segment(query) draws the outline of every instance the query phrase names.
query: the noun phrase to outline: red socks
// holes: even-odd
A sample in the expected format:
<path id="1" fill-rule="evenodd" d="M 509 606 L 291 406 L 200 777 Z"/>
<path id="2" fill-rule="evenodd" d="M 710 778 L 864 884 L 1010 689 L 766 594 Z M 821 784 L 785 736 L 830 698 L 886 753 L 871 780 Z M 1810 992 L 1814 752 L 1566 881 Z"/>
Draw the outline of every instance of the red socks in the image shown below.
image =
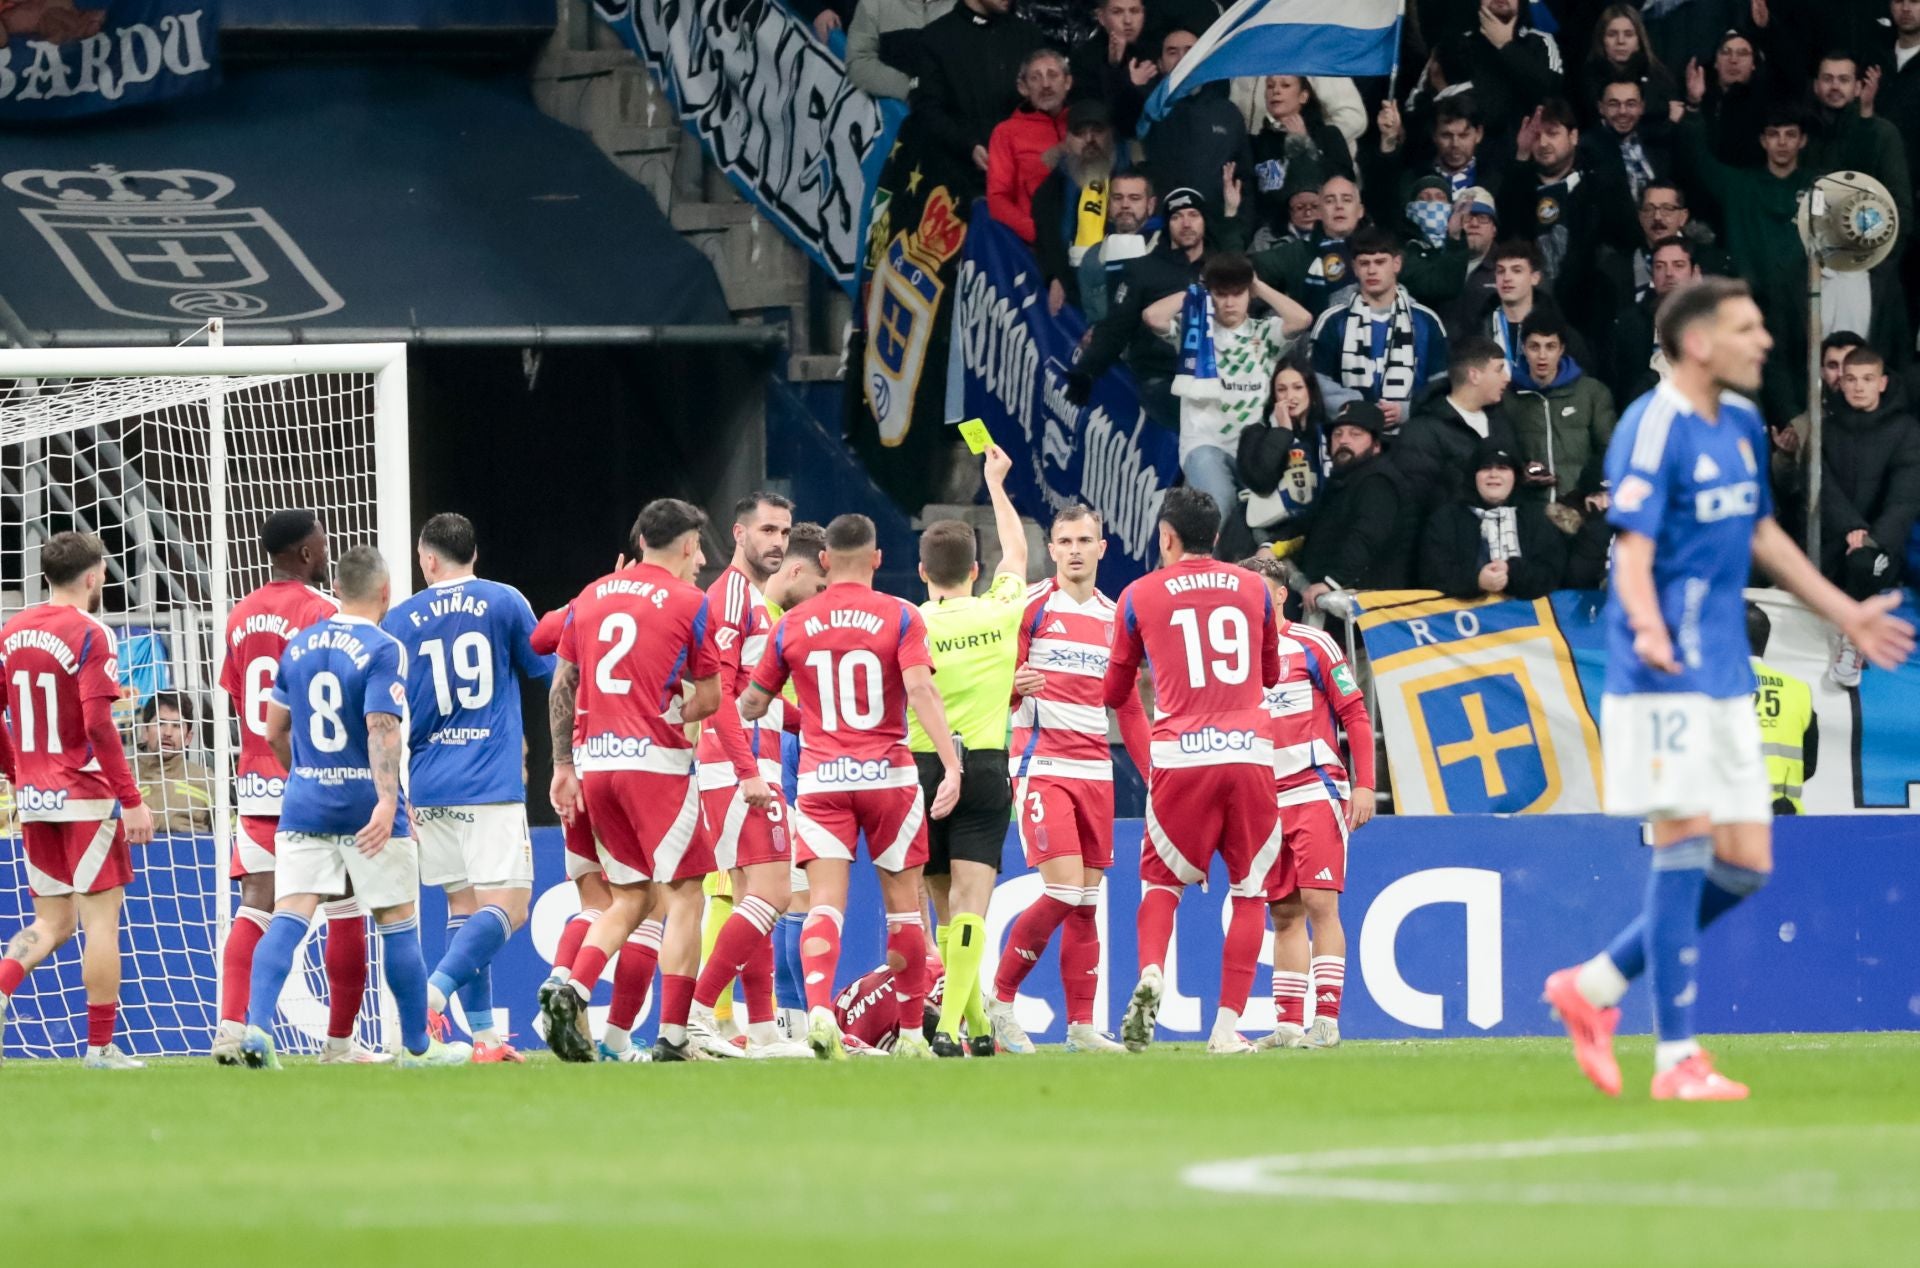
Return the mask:
<path id="1" fill-rule="evenodd" d="M 1344 985 L 1345 956 L 1314 956 L 1311 962 L 1312 985 L 1315 998 L 1315 1017 L 1339 1018 Z"/>
<path id="2" fill-rule="evenodd" d="M 994 983 L 995 996 L 1002 1001 L 1013 1001 L 1020 985 L 1032 970 L 1058 928 L 1078 909 L 1081 891 L 1078 887 L 1051 886 L 1015 920 L 1010 932 L 1007 945 L 999 960 Z M 1063 962 L 1067 955 L 1063 938 L 1062 952 Z"/>
<path id="3" fill-rule="evenodd" d="M 774 977 L 775 973 L 775 954 L 771 937 L 762 938 L 741 972 L 742 987 L 745 993 L 749 1024 L 771 1023 L 775 1018 Z"/>
<path id="4" fill-rule="evenodd" d="M 1258 964 L 1260 949 L 1266 933 L 1266 902 L 1260 898 L 1232 897 L 1231 913 L 1224 941 L 1219 1006 L 1238 1014 L 1244 1012 Z"/>
<path id="5" fill-rule="evenodd" d="M 222 955 L 223 976 L 219 1016 L 221 1020 L 245 1025 L 248 1008 L 252 965 L 256 948 L 271 920 L 270 913 L 244 907 L 235 912 Z M 4 970 L 0 968 L 0 986 L 4 986 Z"/>
<path id="6" fill-rule="evenodd" d="M 1164 969 L 1173 933 L 1174 923 L 1182 890 L 1148 883 L 1143 889 L 1137 916 L 1139 968 L 1143 971 L 1151 965 Z"/>
<path id="7" fill-rule="evenodd" d="M 816 1007 L 831 1008 L 840 953 L 843 916 L 839 911 L 827 906 L 817 906 L 810 911 L 801 931 L 800 948 L 806 998 L 809 1009 Z M 920 974 L 924 984 L 924 953 Z M 890 936 L 889 950 L 893 950 Z"/>
<path id="8" fill-rule="evenodd" d="M 603 914 L 597 910 L 587 909 L 576 914 L 564 925 L 552 963 L 554 968 L 570 970 L 592 925 Z"/>
<path id="9" fill-rule="evenodd" d="M 104 1004 L 88 1003 L 86 1007 L 88 1034 L 87 1044 L 93 1048 L 102 1048 L 113 1042 L 117 1016 L 117 1003 L 112 1002 Z"/>
<path id="10" fill-rule="evenodd" d="M 0 996 L 10 996 L 16 992 L 26 976 L 27 970 L 21 962 L 11 958 L 0 960 Z"/>
<path id="11" fill-rule="evenodd" d="M 661 978 L 662 990 L 661 1025 L 684 1027 L 688 1021 L 695 988 L 695 980 L 692 976 L 663 973 Z"/>
<path id="12" fill-rule="evenodd" d="M 904 962 L 894 970 L 895 987 L 900 1001 L 900 1015 L 910 1027 L 923 1015 L 928 988 L 925 932 L 919 913 L 888 913 L 887 957 L 890 965 L 897 956 Z"/>
<path id="13" fill-rule="evenodd" d="M 615 971 L 613 994 L 607 1024 L 618 1030 L 631 1030 L 636 1020 L 644 1009 L 658 962 L 663 928 L 661 921 L 649 920 L 642 923 L 623 945 Z M 595 982 L 604 969 L 606 960 L 602 955 L 595 970 Z"/>
<path id="14" fill-rule="evenodd" d="M 1066 918 L 1061 936 L 1060 965 L 1067 1016 L 1069 1025 L 1092 1024 L 1095 998 L 1099 982 L 1100 943 L 1096 918 L 1097 886 L 1084 891 L 1083 903 Z"/>
<path id="15" fill-rule="evenodd" d="M 1304 1026 L 1306 998 L 1309 990 L 1308 974 L 1276 970 L 1273 975 L 1273 996 L 1277 1022 Z"/>
<path id="16" fill-rule="evenodd" d="M 350 899 L 325 905 L 322 909 L 327 918 L 324 960 L 329 992 L 329 1038 L 350 1038 L 354 1033 L 367 983 L 368 967 L 366 920 L 357 901 Z"/>
<path id="17" fill-rule="evenodd" d="M 706 964 L 699 976 L 694 998 L 703 1008 L 712 1008 L 760 948 L 771 948 L 770 936 L 777 914 L 769 903 L 753 895 L 747 895 L 739 900 L 718 934 Z M 768 969 L 770 979 L 771 963 L 769 958 Z"/>

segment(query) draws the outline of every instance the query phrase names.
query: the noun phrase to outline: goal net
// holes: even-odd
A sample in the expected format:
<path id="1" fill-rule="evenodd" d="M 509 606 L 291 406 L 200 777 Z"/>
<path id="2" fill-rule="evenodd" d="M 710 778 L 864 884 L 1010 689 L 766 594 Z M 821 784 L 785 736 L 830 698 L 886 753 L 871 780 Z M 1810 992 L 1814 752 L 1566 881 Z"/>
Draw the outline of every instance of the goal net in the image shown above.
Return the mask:
<path id="1" fill-rule="evenodd" d="M 222 632 L 230 605 L 270 578 L 257 536 L 265 515 L 288 506 L 318 511 L 336 555 L 351 544 L 373 543 L 387 556 L 400 592 L 409 576 L 404 346 L 338 345 L 274 348 L 0 351 L 0 621 L 47 597 L 38 555 L 49 536 L 68 529 L 97 533 L 106 547 L 109 573 L 100 615 L 119 640 L 120 726 L 135 779 L 155 817 L 155 841 L 133 850 L 135 874 L 123 915 L 119 1043 L 139 1055 L 206 1053 L 217 1022 L 221 949 L 238 896 L 230 879 L 233 767 L 242 721 L 218 687 Z M 32 972 L 10 1003 L 5 1039 L 6 1056 L 76 1056 L 86 1036 L 78 937 Z M 289 1051 L 315 1051 L 326 1032 L 328 1001 L 322 959 L 325 920 L 317 920 L 281 1000 L 277 1038 Z M 13 793 L 0 782 L 0 946 L 33 917 Z M 377 939 L 368 932 L 372 964 L 358 1022 L 361 1041 L 380 1047 L 391 1008 L 383 1003 Z"/>

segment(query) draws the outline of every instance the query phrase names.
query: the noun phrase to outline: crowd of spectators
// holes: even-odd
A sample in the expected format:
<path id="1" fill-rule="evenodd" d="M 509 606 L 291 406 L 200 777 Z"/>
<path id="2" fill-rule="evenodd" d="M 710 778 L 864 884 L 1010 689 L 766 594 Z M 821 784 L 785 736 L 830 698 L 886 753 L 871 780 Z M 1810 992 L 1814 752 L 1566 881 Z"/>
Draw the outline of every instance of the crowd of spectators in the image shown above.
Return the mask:
<path id="1" fill-rule="evenodd" d="M 1179 65 L 1222 9 L 1212 0 L 860 0 L 817 21 L 848 25 L 849 73 L 868 92 L 904 98 L 930 138 L 975 173 L 990 214 L 1032 245 L 1049 308 L 1076 307 L 1090 325 L 1065 390 L 1077 401 L 1115 364 L 1131 369 L 1150 419 L 1179 433 L 1184 479 L 1228 502 L 1227 559 L 1256 542 L 1293 539 L 1303 587 L 1433 586 L 1450 594 L 1529 594 L 1604 578 L 1608 494 L 1602 460 L 1618 414 L 1660 381 L 1653 313 L 1665 295 L 1707 274 L 1744 277 L 1763 306 L 1775 344 L 1759 400 L 1773 438 L 1770 468 L 1782 522 L 1805 539 L 1809 272 L 1794 220 L 1800 194 L 1823 173 L 1851 169 L 1881 181 L 1900 212 L 1900 242 L 1890 259 L 1868 272 L 1825 274 L 1819 298 L 1824 339 L 1823 567 L 1857 592 L 1898 582 L 1920 504 L 1920 427 L 1911 411 L 1920 252 L 1907 250 L 1920 154 L 1920 0 L 1543 0 L 1416 0 L 1408 6 L 1397 84 L 1278 74 L 1199 86 L 1142 127 L 1153 88 Z M 1182 387 L 1176 340 L 1199 313 L 1222 361 L 1218 382 Z"/>

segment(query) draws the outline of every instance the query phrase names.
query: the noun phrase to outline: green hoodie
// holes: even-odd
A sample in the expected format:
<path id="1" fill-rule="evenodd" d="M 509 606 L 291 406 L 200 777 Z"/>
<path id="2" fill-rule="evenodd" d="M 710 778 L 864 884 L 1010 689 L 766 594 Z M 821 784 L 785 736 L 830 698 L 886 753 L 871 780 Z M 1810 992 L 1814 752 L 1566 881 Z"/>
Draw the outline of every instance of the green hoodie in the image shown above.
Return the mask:
<path id="1" fill-rule="evenodd" d="M 1697 112 L 1689 112 L 1678 129 L 1679 157 L 1675 167 L 1708 193 L 1725 209 L 1725 243 L 1736 268 L 1752 285 L 1763 308 L 1771 304 L 1806 304 L 1807 261 L 1795 224 L 1799 194 L 1814 181 L 1814 171 L 1804 153 L 1800 165 L 1788 177 L 1776 177 L 1766 168 L 1734 168 L 1715 158 L 1708 146 L 1704 126 Z"/>
<path id="2" fill-rule="evenodd" d="M 1544 462 L 1556 477 L 1553 500 L 1565 500 L 1598 492 L 1603 481 L 1605 454 L 1617 420 L 1614 398 L 1606 386 L 1584 372 L 1572 355 L 1564 355 L 1557 378 L 1544 389 L 1534 385 L 1528 376 L 1524 359 L 1515 369 L 1513 394 L 1504 411 L 1518 434 L 1526 459 Z"/>

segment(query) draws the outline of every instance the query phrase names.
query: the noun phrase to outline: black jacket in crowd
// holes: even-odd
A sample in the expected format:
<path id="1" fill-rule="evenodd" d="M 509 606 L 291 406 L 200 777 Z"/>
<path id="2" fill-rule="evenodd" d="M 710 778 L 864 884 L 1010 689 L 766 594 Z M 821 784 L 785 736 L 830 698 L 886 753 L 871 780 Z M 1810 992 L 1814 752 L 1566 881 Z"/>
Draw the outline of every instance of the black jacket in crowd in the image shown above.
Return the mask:
<path id="1" fill-rule="evenodd" d="M 1163 230 L 1151 252 L 1126 263 L 1112 284 L 1107 315 L 1093 326 L 1073 368 L 1077 372 L 1096 380 L 1123 357 L 1138 378 L 1172 378 L 1178 366 L 1178 350 L 1163 338 L 1148 330 L 1141 317 L 1142 310 L 1156 301 L 1198 282 L 1208 251 L 1241 249 L 1242 237 L 1229 229 L 1216 239 L 1211 226 L 1200 260 L 1189 261 Z"/>
<path id="2" fill-rule="evenodd" d="M 1443 35 L 1434 33 L 1434 49 L 1449 86 L 1468 81 L 1486 125 L 1487 145 L 1513 137 L 1521 119 L 1549 97 L 1562 93 L 1563 68 L 1558 48 L 1552 37 L 1530 28 L 1523 3 L 1514 38 L 1505 47 L 1497 50 L 1478 28 L 1477 9 L 1465 28 Z M 1430 131 L 1431 93 L 1423 79 L 1410 98 L 1409 129 L 1424 135 Z"/>
<path id="3" fill-rule="evenodd" d="M 1030 52 L 1046 43 L 1041 31 L 1031 23 L 1010 14 L 985 16 L 960 5 L 923 28 L 925 60 L 909 100 L 909 110 L 927 134 L 953 161 L 976 174 L 978 186 L 984 191 L 985 174 L 973 165 L 972 148 L 987 146 L 993 129 L 1012 114 L 1021 102 L 1017 86 L 1021 63 Z"/>
<path id="4" fill-rule="evenodd" d="M 1109 110 L 1115 137 L 1122 142 L 1134 136 L 1141 112 L 1158 81 L 1152 78 L 1143 86 L 1134 85 L 1130 74 L 1131 62 L 1137 59 L 1157 63 L 1157 50 L 1150 48 L 1143 39 L 1130 45 L 1118 65 L 1108 62 L 1108 36 L 1102 31 L 1076 45 L 1069 56 L 1069 68 L 1073 81 L 1068 101 L 1095 100 L 1104 102 Z"/>
<path id="5" fill-rule="evenodd" d="M 1501 235 L 1536 241 L 1548 259 L 1547 281 L 1563 305 L 1572 324 L 1586 332 L 1612 314 L 1595 312 L 1599 299 L 1595 267 L 1601 248 L 1609 244 L 1630 247 L 1642 237 L 1624 176 L 1616 163 L 1612 171 L 1585 162 L 1577 152 L 1573 169 L 1559 181 L 1545 182 L 1533 162 L 1516 163 L 1507 170 L 1498 197 Z"/>
<path id="6" fill-rule="evenodd" d="M 1197 190 L 1216 213 L 1223 205 L 1223 165 L 1233 162 L 1243 186 L 1240 215 L 1250 219 L 1255 185 L 1251 144 L 1244 116 L 1231 100 L 1229 80 L 1207 84 L 1175 102 L 1165 117 L 1152 125 L 1144 138 L 1145 166 L 1160 199 L 1182 186 Z"/>
<path id="7" fill-rule="evenodd" d="M 1477 491 L 1471 496 L 1442 505 L 1428 518 L 1419 548 L 1417 585 L 1457 598 L 1477 598 L 1486 593 L 1480 585 L 1479 572 L 1487 561 L 1480 519 L 1473 511 L 1488 507 Z M 1509 578 L 1504 596 L 1530 600 L 1548 594 L 1560 584 L 1566 565 L 1567 537 L 1549 521 L 1542 503 L 1508 501 L 1513 508 L 1520 555 L 1507 561 Z"/>
<path id="8" fill-rule="evenodd" d="M 1821 566 L 1831 576 L 1837 576 L 1846 553 L 1846 533 L 1865 528 L 1873 542 L 1896 561 L 1904 559 L 1908 537 L 1920 513 L 1920 421 L 1908 410 L 1902 390 L 1891 386 L 1879 409 L 1867 414 L 1839 402 L 1823 420 L 1823 481 L 1820 503 L 1822 527 Z"/>
<path id="9" fill-rule="evenodd" d="M 1375 454 L 1334 470 L 1315 497 L 1316 509 L 1297 563 L 1310 582 L 1332 581 L 1347 589 L 1403 589 L 1410 579 L 1413 540 L 1418 518 L 1408 480 L 1394 462 L 1383 454 Z"/>
<path id="10" fill-rule="evenodd" d="M 1403 474 L 1419 504 L 1417 514 L 1423 519 L 1443 504 L 1469 495 L 1476 451 L 1483 438 L 1470 427 L 1448 398 L 1449 384 L 1443 377 L 1418 398 L 1390 449 L 1390 458 Z M 1523 452 L 1518 433 L 1499 405 L 1488 408 L 1489 439 L 1517 459 Z"/>

